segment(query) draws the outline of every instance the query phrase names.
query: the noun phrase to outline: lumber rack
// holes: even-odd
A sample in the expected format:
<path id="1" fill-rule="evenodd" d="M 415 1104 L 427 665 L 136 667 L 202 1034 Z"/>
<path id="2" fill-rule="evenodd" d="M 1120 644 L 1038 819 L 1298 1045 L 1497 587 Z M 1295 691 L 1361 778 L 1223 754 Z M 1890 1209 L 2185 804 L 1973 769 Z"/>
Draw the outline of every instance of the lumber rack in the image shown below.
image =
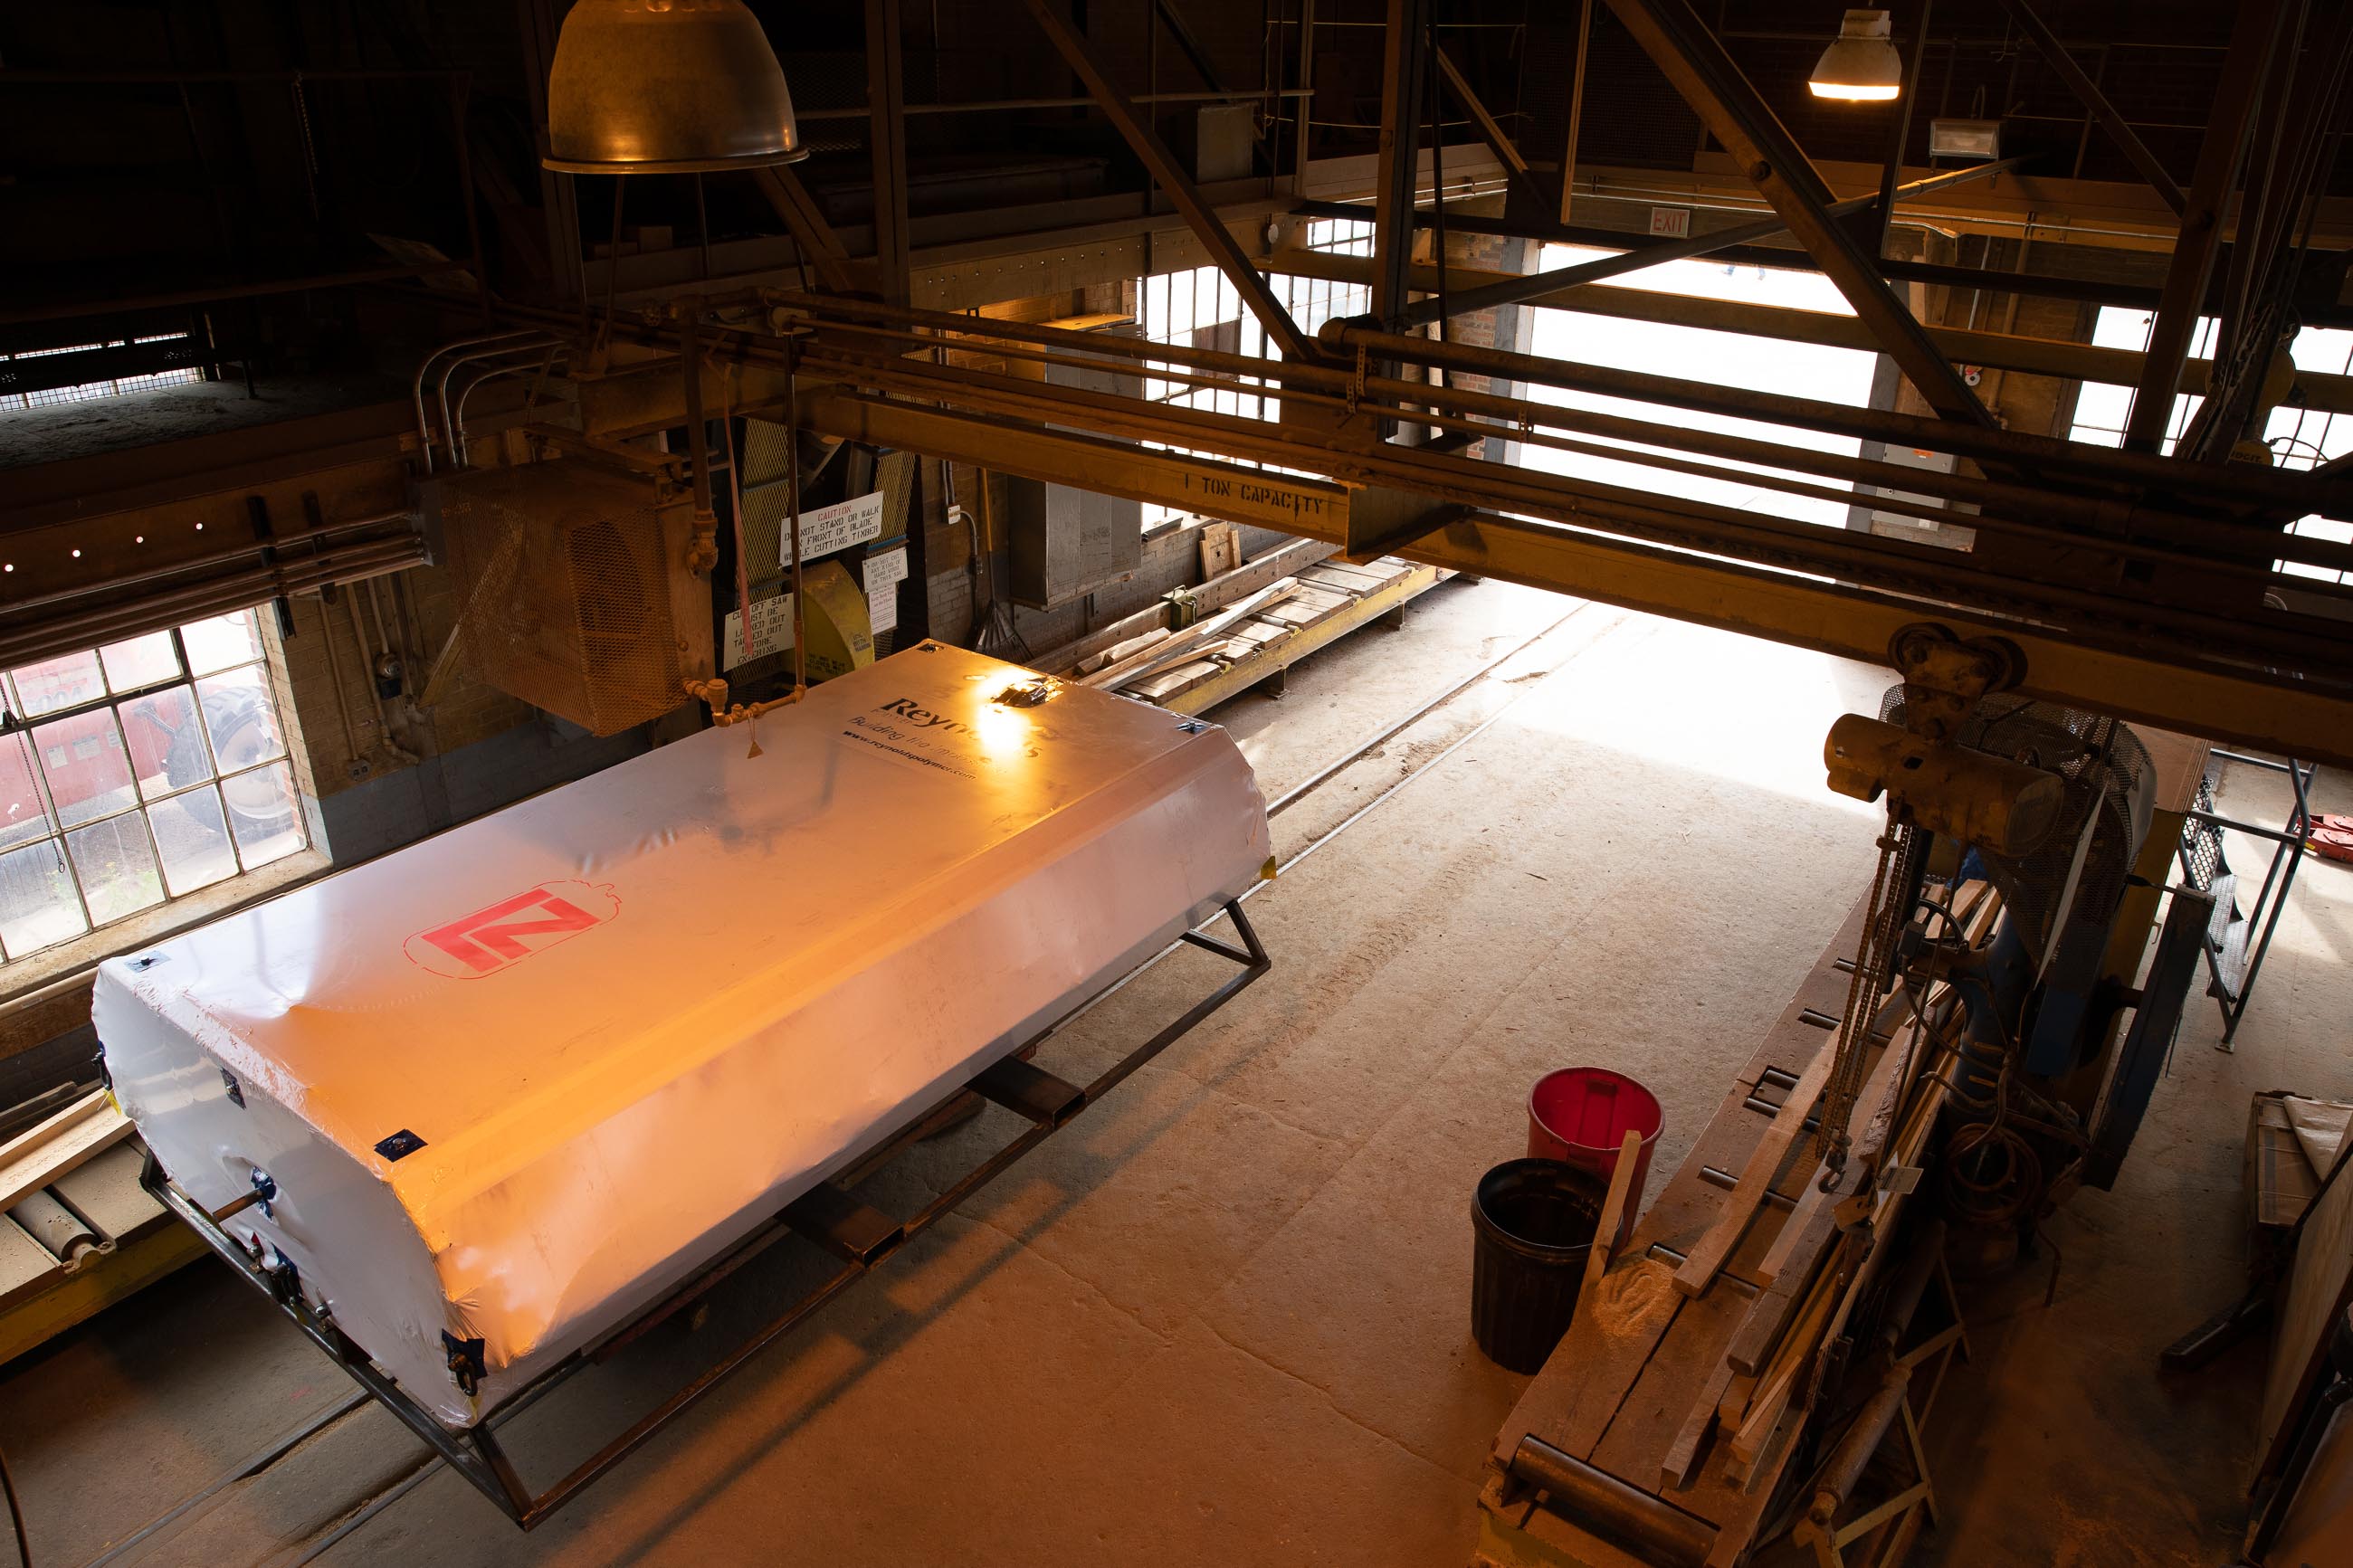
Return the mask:
<path id="1" fill-rule="evenodd" d="M 970 1197 L 1271 968 L 1271 962 L 1237 900 L 1222 907 L 1240 939 L 1240 947 L 1192 928 L 1169 945 L 1191 944 L 1231 962 L 1239 971 L 1083 1087 L 1067 1081 L 1025 1059 L 1029 1053 L 1128 983 L 1152 960 L 1109 983 L 1010 1054 L 973 1077 L 948 1102 L 970 1093 L 1015 1111 L 1029 1124 L 911 1216 L 897 1220 L 866 1205 L 833 1180 L 818 1184 L 636 1318 L 561 1361 L 459 1430 L 444 1426 L 373 1362 L 325 1311 L 308 1303 L 290 1266 L 273 1268 L 247 1250 L 220 1223 L 254 1196 L 209 1213 L 174 1184 L 150 1152 L 140 1182 L 373 1397 L 524 1531 L 535 1528 L 691 1407 L 722 1382 Z M 498 1429 L 589 1365 L 597 1364 L 702 1298 L 787 1235 L 812 1243 L 837 1260 L 833 1271 L 552 1486 L 533 1492 L 496 1436 Z M 936 1125 L 943 1106 L 932 1106 L 900 1128 L 857 1168 L 870 1173 Z"/>
<path id="2" fill-rule="evenodd" d="M 1566 1335 L 1498 1434 L 1482 1495 L 1477 1562 L 1493 1568 L 1735 1568 L 1785 1535 L 1823 1568 L 1895 1564 L 1936 1505 L 1918 1435 L 1947 1363 L 1968 1348 L 1943 1261 L 1942 1226 L 1907 1200 L 1927 1166 L 1948 1088 L 1913 1025 L 1944 1017 L 1957 999 L 1939 984 L 1914 1004 L 1907 985 L 1875 1002 L 1867 1030 L 1867 1080 L 1857 1106 L 1861 1152 L 1826 1190 L 1809 1139 L 1865 912 L 1859 901 L 1621 1249 L 1587 1286 Z M 1948 907 L 1972 946 L 1989 940 L 2000 900 L 1972 883 Z"/>

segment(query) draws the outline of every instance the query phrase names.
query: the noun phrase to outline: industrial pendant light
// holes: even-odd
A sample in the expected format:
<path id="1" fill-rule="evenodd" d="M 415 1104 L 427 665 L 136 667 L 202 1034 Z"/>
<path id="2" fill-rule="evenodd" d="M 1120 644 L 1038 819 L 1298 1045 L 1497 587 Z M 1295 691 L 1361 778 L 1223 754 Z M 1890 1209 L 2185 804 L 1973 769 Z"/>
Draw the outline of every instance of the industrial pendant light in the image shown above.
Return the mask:
<path id="1" fill-rule="evenodd" d="M 1889 13 L 1883 9 L 1848 9 L 1844 14 L 1840 33 L 1824 52 L 1810 77 L 1810 90 L 1818 98 L 1843 100 L 1886 101 L 1899 97 L 1903 64 L 1892 42 Z"/>
<path id="2" fill-rule="evenodd" d="M 613 174 L 714 172 L 795 162 L 807 156 L 782 69 L 757 20 L 740 0 L 578 0 L 564 19 L 548 84 L 549 154 L 544 166 L 563 172 Z"/>

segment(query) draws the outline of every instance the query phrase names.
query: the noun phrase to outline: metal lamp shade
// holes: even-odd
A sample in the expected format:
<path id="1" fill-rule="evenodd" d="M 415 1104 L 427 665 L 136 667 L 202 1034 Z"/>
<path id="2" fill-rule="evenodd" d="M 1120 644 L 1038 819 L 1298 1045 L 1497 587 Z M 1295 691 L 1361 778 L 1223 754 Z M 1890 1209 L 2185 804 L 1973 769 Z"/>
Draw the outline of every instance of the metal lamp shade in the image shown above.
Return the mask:
<path id="1" fill-rule="evenodd" d="M 806 156 L 783 72 L 759 23 L 740 0 L 578 0 L 563 22 L 548 85 L 549 153 L 544 166 L 563 172 L 614 174 L 715 172 L 796 162 Z"/>
<path id="2" fill-rule="evenodd" d="M 1900 96 L 1903 64 L 1892 43 L 1889 15 L 1885 10 L 1851 9 L 1844 13 L 1841 33 L 1824 52 L 1810 78 L 1809 89 L 1816 98 L 1854 101 L 1886 101 Z"/>

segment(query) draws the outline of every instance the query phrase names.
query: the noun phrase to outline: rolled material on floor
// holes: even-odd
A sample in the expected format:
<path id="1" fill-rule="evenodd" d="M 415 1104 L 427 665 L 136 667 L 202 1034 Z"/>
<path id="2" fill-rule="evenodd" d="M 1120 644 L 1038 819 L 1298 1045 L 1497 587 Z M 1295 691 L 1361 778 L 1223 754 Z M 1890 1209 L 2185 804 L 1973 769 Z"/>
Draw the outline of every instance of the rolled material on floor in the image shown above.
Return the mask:
<path id="1" fill-rule="evenodd" d="M 1509 1466 L 1514 1478 L 1552 1494 L 1553 1510 L 1660 1568 L 1704 1568 L 1719 1533 L 1711 1524 L 1532 1436 L 1524 1436 Z"/>
<path id="2" fill-rule="evenodd" d="M 272 1268 L 290 1262 L 301 1293 L 446 1426 L 463 1428 L 546 1367 L 626 1323 L 737 1240 L 1252 884 L 1271 854 L 1263 804 L 1247 763 L 1219 728 L 931 642 L 815 688 L 804 701 L 746 724 L 710 730 L 101 967 L 94 1015 L 116 1090 L 172 1181 L 210 1212 L 269 1187 L 225 1227 Z"/>
<path id="3" fill-rule="evenodd" d="M 76 1215 L 46 1189 L 26 1196 L 7 1212 L 9 1217 L 61 1262 L 70 1266 L 99 1247 L 101 1239 Z"/>

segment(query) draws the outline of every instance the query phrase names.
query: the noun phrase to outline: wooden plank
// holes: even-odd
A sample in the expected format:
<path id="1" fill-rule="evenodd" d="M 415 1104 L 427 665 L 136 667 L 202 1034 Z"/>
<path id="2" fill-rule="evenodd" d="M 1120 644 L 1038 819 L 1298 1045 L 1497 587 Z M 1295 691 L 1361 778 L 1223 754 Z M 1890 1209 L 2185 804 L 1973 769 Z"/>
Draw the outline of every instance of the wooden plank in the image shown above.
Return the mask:
<path id="1" fill-rule="evenodd" d="M 0 1168 L 4 1168 L 31 1150 L 39 1147 L 84 1120 L 96 1114 L 108 1104 L 104 1089 L 98 1089 L 81 1097 L 14 1137 L 0 1144 Z"/>
<path id="2" fill-rule="evenodd" d="M 1820 1095 L 1835 1057 L 1835 1035 L 1824 1031 L 1813 1058 L 1743 1167 L 1735 1190 L 1726 1197 L 1721 1216 L 1687 1258 L 1675 1275 L 1676 1288 L 1693 1297 L 1704 1292 L 1726 1257 L 1738 1243 Z"/>
<path id="3" fill-rule="evenodd" d="M 1729 1444 L 1734 1458 L 1751 1467 L 1778 1424 L 1797 1387 L 1799 1377 L 1812 1359 L 1827 1328 L 1848 1296 L 1850 1281 L 1834 1262 L 1825 1266 L 1764 1373 L 1760 1376 L 1739 1428 Z"/>
<path id="4" fill-rule="evenodd" d="M 1719 1358 L 1669 1447 L 1661 1468 L 1661 1489 L 1680 1489 L 1689 1485 L 1701 1446 L 1718 1423 L 1718 1408 L 1735 1374 L 1731 1362 Z"/>
<path id="5" fill-rule="evenodd" d="M 1529 1412 L 1542 1423 L 1521 1426 L 1517 1411 L 1499 1438 L 1497 1462 L 1507 1465 L 1524 1436 L 1532 1435 L 1576 1458 L 1588 1460 L 1684 1300 L 1673 1288 L 1672 1268 L 1650 1258 L 1636 1258 L 1604 1275 L 1587 1307 L 1577 1315 L 1546 1366 L 1564 1369 L 1559 1380 L 1570 1396 L 1562 1407 Z M 1524 1398 L 1520 1410 L 1530 1411 L 1529 1402 Z"/>
<path id="6" fill-rule="evenodd" d="M 1819 1182 L 1810 1174 L 1797 1207 L 1781 1218 L 1781 1229 L 1759 1267 L 1764 1289 L 1733 1338 L 1726 1353 L 1738 1372 L 1755 1374 L 1769 1356 L 1835 1228 L 1837 1204 L 1857 1190 L 1865 1166 L 1862 1158 L 1852 1158 L 1830 1193 L 1821 1193 Z M 1894 1047 L 1883 1047 L 1858 1100 L 1858 1108 L 1871 1107 L 1875 1119 L 1891 1093 L 1890 1079 L 1904 1054 Z M 1891 1010 L 1904 1007 L 1900 994 L 1884 1005 L 1874 1023 L 1893 1023 Z"/>
<path id="7" fill-rule="evenodd" d="M 1642 1136 L 1641 1130 L 1630 1127 L 1623 1135 L 1591 1246 L 1578 1299 L 1580 1308 L 1589 1300 L 1607 1268 L 1623 1217 Z"/>
<path id="8" fill-rule="evenodd" d="M 1231 523 L 1212 521 L 1202 525 L 1199 534 L 1198 546 L 1202 577 L 1208 580 L 1237 568 L 1241 562 L 1238 530 Z"/>
<path id="9" fill-rule="evenodd" d="M 1297 589 L 1296 578 L 1283 577 L 1163 643 L 1085 677 L 1081 684 L 1100 688 L 1114 688 L 1145 670 L 1185 656 L 1200 640 L 1215 636 Z"/>
<path id="10" fill-rule="evenodd" d="M 1200 659 L 1178 666 L 1122 688 L 1125 694 L 1140 697 L 1156 703 L 1170 696 L 1176 695 L 1221 672 L 1224 667 L 1213 660 Z"/>
<path id="11" fill-rule="evenodd" d="M 1590 1459 L 1595 1466 L 1636 1486 L 1650 1487 L 1694 1405 L 1711 1386 L 1723 1388 L 1724 1346 L 1746 1306 L 1744 1294 L 1728 1286 L 1686 1302 L 1623 1401 Z"/>
<path id="12" fill-rule="evenodd" d="M 1714 1292 L 1714 1307 L 1688 1300 L 1672 1286 L 1675 1263 L 1651 1255 L 1654 1247 L 1671 1249 L 1678 1262 L 1718 1216 L 1725 1194 L 1701 1177 L 1703 1167 L 1739 1171 L 1763 1134 L 1767 1121 L 1744 1106 L 1751 1088 L 1768 1066 L 1798 1067 L 1809 1058 L 1785 1045 L 1791 1038 L 1818 1043 L 1825 1032 L 1794 1021 L 1808 1007 L 1831 1012 L 1843 1005 L 1849 977 L 1834 964 L 1852 952 L 1861 934 L 1866 901 L 1860 896 L 1797 991 L 1777 1028 L 1761 1042 L 1688 1154 L 1641 1215 L 1627 1250 L 1632 1259 L 1605 1275 L 1602 1300 L 1615 1301 L 1626 1322 L 1603 1334 L 1599 1312 L 1575 1320 L 1558 1349 L 1529 1385 L 1497 1436 L 1496 1461 L 1506 1464 L 1523 1436 L 1532 1434 L 1579 1458 L 1590 1458 L 1662 1344 L 1688 1313 L 1701 1312 L 1693 1326 L 1725 1312 L 1725 1327 L 1706 1336 L 1721 1348 L 1742 1300 L 1730 1290 Z M 1716 1480 L 1676 1500 L 1688 1510 L 1720 1522 L 1752 1513 L 1755 1501 Z M 1696 1364 L 1672 1373 L 1662 1363 L 1660 1389 L 1674 1375 L 1689 1375 L 1693 1391 L 1671 1414 L 1679 1422 L 1714 1369 Z M 1611 1472 L 1646 1488 L 1658 1471 L 1660 1449 L 1630 1469 Z M 1673 1426 L 1657 1412 L 1671 1401 L 1646 1402 L 1635 1425 Z M 1669 1353 L 1680 1366 L 1683 1353 L 1679 1343 Z"/>
<path id="13" fill-rule="evenodd" d="M 96 1112 L 81 1116 L 40 1145 L 22 1148 L 12 1160 L 0 1163 L 0 1211 L 7 1210 L 58 1176 L 73 1169 L 131 1133 L 132 1124 L 108 1102 Z M 15 1149 L 25 1141 L 20 1139 L 10 1146 Z"/>

